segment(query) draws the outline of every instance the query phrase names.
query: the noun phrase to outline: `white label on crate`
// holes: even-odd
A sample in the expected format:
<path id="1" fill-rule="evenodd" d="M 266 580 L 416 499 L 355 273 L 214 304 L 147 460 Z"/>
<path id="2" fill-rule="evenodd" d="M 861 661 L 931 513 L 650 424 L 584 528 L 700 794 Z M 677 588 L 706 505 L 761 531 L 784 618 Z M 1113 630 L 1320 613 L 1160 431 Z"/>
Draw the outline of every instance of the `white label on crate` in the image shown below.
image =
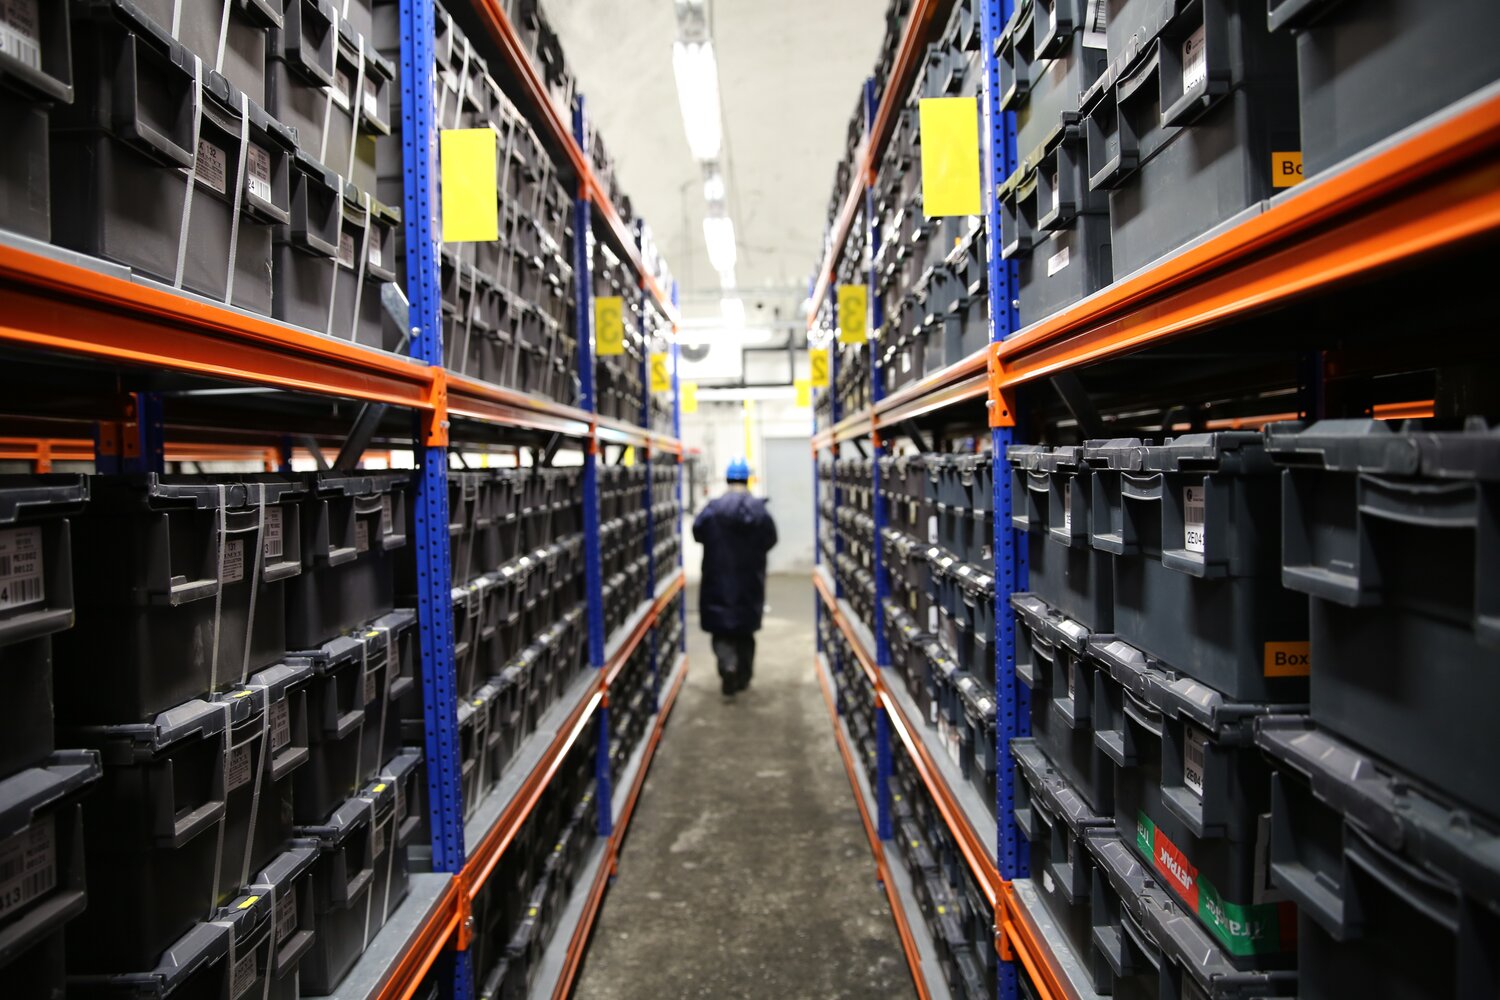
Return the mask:
<path id="1" fill-rule="evenodd" d="M 347 268 L 353 269 L 355 265 L 355 254 L 354 235 L 349 232 L 342 232 L 340 238 L 338 260 L 341 265 Z"/>
<path id="2" fill-rule="evenodd" d="M 41 528 L 32 526 L 0 532 L 0 612 L 43 601 L 45 597 L 43 546 Z"/>
<path id="3" fill-rule="evenodd" d="M 227 193 L 227 179 L 228 168 L 227 157 L 224 151 L 200 136 L 196 172 L 198 182 L 220 194 Z"/>
<path id="4" fill-rule="evenodd" d="M 251 948 L 244 955 L 237 958 L 232 971 L 231 996 L 235 1000 L 250 990 L 256 981 L 258 974 L 255 949 Z"/>
<path id="5" fill-rule="evenodd" d="M 1206 764 L 1207 735 L 1194 727 L 1186 725 L 1185 730 L 1183 776 L 1184 784 L 1201 799 L 1204 791 L 1204 779 Z"/>
<path id="6" fill-rule="evenodd" d="M 1065 667 L 1067 696 L 1070 701 L 1074 701 L 1076 697 L 1076 691 L 1077 671 L 1069 662 Z"/>
<path id="7" fill-rule="evenodd" d="M 382 535 L 395 535 L 393 498 L 390 494 L 381 497 L 381 513 Z"/>
<path id="8" fill-rule="evenodd" d="M 244 579 L 244 543 L 242 539 L 227 539 L 223 543 L 222 569 L 220 579 L 221 584 L 237 583 Z"/>
<path id="9" fill-rule="evenodd" d="M 269 154 L 264 150 L 252 144 L 248 147 L 246 173 L 248 194 L 267 203 L 273 203 L 273 192 L 271 176 L 271 162 Z"/>
<path id="10" fill-rule="evenodd" d="M 1182 44 L 1182 87 L 1185 95 L 1206 84 L 1208 73 L 1206 47 L 1206 27 L 1200 25 Z"/>
<path id="11" fill-rule="evenodd" d="M 1205 553 L 1206 529 L 1206 490 L 1201 487 L 1184 487 L 1184 546 L 1188 552 Z"/>
<path id="12" fill-rule="evenodd" d="M 51 891 L 57 884 L 53 819 L 49 814 L 37 818 L 30 828 L 0 842 L 0 917 L 3 917 Z"/>
<path id="13" fill-rule="evenodd" d="M 957 727 L 950 726 L 947 735 L 947 749 L 950 757 L 955 765 L 960 765 L 960 735 Z"/>
<path id="14" fill-rule="evenodd" d="M 1051 896 L 1055 891 L 1055 884 L 1049 872 L 1044 870 L 1042 874 L 1042 881 L 1044 892 Z"/>
<path id="15" fill-rule="evenodd" d="M 1108 0 L 1090 0 L 1085 17 L 1085 27 L 1082 43 L 1085 47 L 1102 49 L 1107 47 L 1107 38 L 1106 34 L 1108 19 Z"/>
<path id="16" fill-rule="evenodd" d="M 1047 265 L 1047 275 L 1050 277 L 1055 275 L 1064 269 L 1069 265 L 1070 253 L 1070 248 L 1065 247 L 1048 258 Z"/>
<path id="17" fill-rule="evenodd" d="M 406 819 L 405 788 L 405 778 L 394 782 L 394 798 L 395 802 L 393 816 L 398 827 Z"/>
<path id="18" fill-rule="evenodd" d="M 938 702 L 935 697 L 929 704 L 928 709 L 928 724 L 936 726 L 940 726 L 939 715 L 939 707 Z"/>
<path id="19" fill-rule="evenodd" d="M 251 746 L 248 742 L 229 749 L 226 773 L 226 792 L 231 792 L 251 781 L 252 775 L 252 757 Z"/>
<path id="20" fill-rule="evenodd" d="M 901 369 L 903 374 L 911 371 L 911 357 L 909 353 L 903 352 L 901 355 Z"/>
<path id="21" fill-rule="evenodd" d="M 352 89 L 350 77 L 341 69 L 337 69 L 335 83 L 332 91 L 333 100 L 340 108 L 346 111 L 350 109 L 350 98 Z"/>
<path id="22" fill-rule="evenodd" d="M 283 526 L 283 511 L 278 507 L 272 506 L 266 508 L 264 514 L 264 534 L 263 547 L 265 557 L 269 560 L 280 559 L 285 553 Z"/>
<path id="23" fill-rule="evenodd" d="M 377 267 L 383 267 L 383 253 L 378 231 L 372 229 L 368 243 L 367 262 L 370 266 Z"/>
<path id="24" fill-rule="evenodd" d="M 365 518 L 357 518 L 355 526 L 355 548 L 357 553 L 363 553 L 369 551 L 370 543 L 369 521 Z"/>
<path id="25" fill-rule="evenodd" d="M 378 89 L 375 81 L 367 76 L 364 81 L 363 105 L 364 113 L 373 119 L 379 117 Z"/>
<path id="26" fill-rule="evenodd" d="M 935 635 L 938 630 L 939 608 L 934 605 L 929 607 L 928 620 L 928 632 Z"/>
<path id="27" fill-rule="evenodd" d="M 932 545 L 938 544 L 939 531 L 938 530 L 938 518 L 935 514 L 929 516 L 928 523 L 928 543 Z"/>
<path id="28" fill-rule="evenodd" d="M 1051 191 L 1051 206 L 1054 211 L 1060 209 L 1060 173 L 1057 171 L 1053 171 L 1050 177 Z"/>
<path id="29" fill-rule="evenodd" d="M 287 938 L 297 930 L 298 924 L 298 916 L 296 892 L 296 888 L 294 884 L 278 895 L 274 920 L 274 929 L 278 946 L 285 942 Z"/>
<path id="30" fill-rule="evenodd" d="M 273 755 L 291 742 L 290 723 L 290 707 L 288 698 L 283 698 L 270 706 L 270 713 L 269 726 L 271 741 L 271 748 Z"/>
<path id="31" fill-rule="evenodd" d="M 1063 522 L 1062 526 L 1065 533 L 1071 534 L 1072 530 L 1072 482 L 1065 484 L 1063 491 Z"/>
<path id="32" fill-rule="evenodd" d="M 376 699 L 380 692 L 380 674 L 383 666 L 378 665 L 371 667 L 367 663 L 364 676 L 364 703 L 368 704 Z"/>
<path id="33" fill-rule="evenodd" d="M 0 0 L 0 52 L 14 58 L 33 69 L 41 70 L 38 0 Z"/>
<path id="34" fill-rule="evenodd" d="M 372 860 L 378 859 L 385 854 L 389 820 L 375 825 L 372 836 L 373 840 Z"/>

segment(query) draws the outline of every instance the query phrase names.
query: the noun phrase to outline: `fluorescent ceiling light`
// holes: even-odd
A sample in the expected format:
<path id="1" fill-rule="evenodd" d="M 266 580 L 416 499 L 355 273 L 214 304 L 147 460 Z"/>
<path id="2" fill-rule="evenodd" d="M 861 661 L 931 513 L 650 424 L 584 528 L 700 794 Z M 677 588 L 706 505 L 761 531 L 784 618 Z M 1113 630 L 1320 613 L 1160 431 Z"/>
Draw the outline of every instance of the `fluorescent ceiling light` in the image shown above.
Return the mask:
<path id="1" fill-rule="evenodd" d="M 743 300 L 737 297 L 727 297 L 721 299 L 720 303 L 722 319 L 727 327 L 734 328 L 743 328 L 745 321 L 745 309 Z"/>
<path id="2" fill-rule="evenodd" d="M 705 201 L 711 204 L 725 202 L 727 192 L 723 176 L 716 167 L 711 170 L 706 172 L 704 182 L 704 195 Z"/>
<path id="3" fill-rule="evenodd" d="M 722 143 L 722 127 L 720 115 L 720 101 L 716 60 L 711 42 L 679 42 L 673 44 L 673 68 L 687 140 L 694 158 L 701 161 L 716 160 L 720 155 Z"/>
<path id="4" fill-rule="evenodd" d="M 736 290 L 737 286 L 737 281 L 735 271 L 732 269 L 719 272 L 721 291 L 726 292 L 732 292 Z"/>
<path id="5" fill-rule="evenodd" d="M 704 219 L 703 226 L 708 255 L 712 267 L 722 275 L 734 270 L 737 260 L 734 227 L 731 219 L 723 216 L 709 216 Z"/>

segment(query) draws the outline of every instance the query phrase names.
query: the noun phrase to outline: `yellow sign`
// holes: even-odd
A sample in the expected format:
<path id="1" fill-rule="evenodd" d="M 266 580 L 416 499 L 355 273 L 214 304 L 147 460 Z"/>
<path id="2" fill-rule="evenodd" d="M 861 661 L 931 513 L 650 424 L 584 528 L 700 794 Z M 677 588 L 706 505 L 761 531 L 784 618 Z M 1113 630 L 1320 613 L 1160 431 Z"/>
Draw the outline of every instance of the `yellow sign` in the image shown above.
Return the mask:
<path id="1" fill-rule="evenodd" d="M 440 133 L 441 181 L 443 241 L 447 243 L 466 242 L 490 242 L 498 239 L 497 136 L 491 128 L 445 130 Z"/>
<path id="2" fill-rule="evenodd" d="M 650 391 L 654 393 L 671 392 L 671 375 L 670 356 L 665 352 L 653 352 L 650 356 L 649 364 L 650 380 Z"/>
<path id="3" fill-rule="evenodd" d="M 867 325 L 868 295 L 866 285 L 839 285 L 837 291 L 839 342 L 843 344 L 856 345 L 867 343 Z"/>
<path id="4" fill-rule="evenodd" d="M 919 110 L 924 216 L 931 217 L 978 215 L 981 211 L 979 113 L 976 97 L 921 99 Z"/>
<path id="5" fill-rule="evenodd" d="M 1308 676 L 1310 672 L 1310 644 L 1307 640 L 1295 642 L 1266 642 L 1263 647 L 1263 655 L 1264 675 L 1268 677 L 1289 677 Z"/>
<path id="6" fill-rule="evenodd" d="M 698 386 L 696 382 L 682 382 L 680 386 L 680 413 L 689 414 L 698 412 Z"/>
<path id="7" fill-rule="evenodd" d="M 622 463 L 624 467 L 633 467 L 635 464 L 635 451 L 633 446 L 627 447 L 623 455 Z"/>
<path id="8" fill-rule="evenodd" d="M 624 354 L 624 300 L 616 295 L 595 298 L 595 353 L 599 356 L 617 356 Z"/>
<path id="9" fill-rule="evenodd" d="M 799 408 L 809 408 L 811 405 L 811 384 L 809 379 L 795 379 L 796 405 Z"/>
<path id="10" fill-rule="evenodd" d="M 830 384 L 829 373 L 829 350 L 825 348 L 814 348 L 809 350 L 810 369 L 811 373 L 810 382 L 813 388 L 828 388 Z"/>
<path id="11" fill-rule="evenodd" d="M 1272 172 L 1273 188 L 1284 188 L 1294 186 L 1303 180 L 1303 156 L 1300 151 L 1272 152 Z"/>

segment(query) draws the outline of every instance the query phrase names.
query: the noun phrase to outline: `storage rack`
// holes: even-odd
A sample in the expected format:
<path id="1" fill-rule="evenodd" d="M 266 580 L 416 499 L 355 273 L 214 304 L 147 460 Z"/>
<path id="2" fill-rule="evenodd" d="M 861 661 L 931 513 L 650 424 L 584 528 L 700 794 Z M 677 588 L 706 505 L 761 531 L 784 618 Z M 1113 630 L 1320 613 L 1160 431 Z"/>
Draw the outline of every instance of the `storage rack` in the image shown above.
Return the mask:
<path id="1" fill-rule="evenodd" d="M 990 344 L 959 362 L 884 395 L 877 353 L 871 350 L 871 406 L 841 413 L 833 372 L 822 396 L 832 419 L 813 423 L 812 449 L 816 484 L 821 459 L 857 442 L 875 466 L 875 634 L 860 623 L 839 591 L 818 543 L 813 577 L 816 611 L 843 633 L 877 694 L 879 780 L 873 788 L 854 760 L 821 648 L 814 666 L 919 996 L 947 996 L 948 988 L 920 934 L 913 934 L 911 882 L 887 860 L 891 839 L 889 778 L 893 753 L 907 753 L 994 907 L 1000 998 L 1094 999 L 1087 957 L 1072 953 L 1030 879 L 1029 846 L 1014 822 L 1015 780 L 1008 747 L 1013 738 L 1029 735 L 1029 691 L 1016 677 L 1016 624 L 1009 597 L 1027 589 L 1027 540 L 1010 526 L 1012 484 L 1002 465 L 1007 446 L 1025 439 L 1026 418 L 1048 412 L 1051 421 L 1075 418 L 1074 405 L 1038 394 L 1049 379 L 1094 375 L 1101 398 L 1112 379 L 1140 378 L 1140 363 L 1157 364 L 1164 380 L 1154 402 L 1202 402 L 1240 391 L 1262 397 L 1195 426 L 1210 429 L 1255 428 L 1276 420 L 1322 416 L 1338 381 L 1393 371 L 1430 355 L 1400 334 L 1372 342 L 1373 359 L 1339 349 L 1360 345 L 1307 329 L 1278 334 L 1257 323 L 1268 311 L 1345 309 L 1378 278 L 1411 292 L 1425 280 L 1457 292 L 1469 278 L 1435 276 L 1466 250 L 1492 249 L 1500 226 L 1500 86 L 1489 86 L 1158 261 L 1043 320 L 1021 328 L 1014 304 L 1016 266 L 1001 259 L 997 188 L 1017 167 L 1014 115 L 999 108 L 996 43 L 1016 7 L 1010 0 L 985 0 L 982 10 L 981 166 L 989 241 Z M 890 654 L 883 631 L 880 531 L 888 522 L 876 459 L 916 423 L 972 420 L 989 425 L 994 456 L 998 825 L 964 806 L 957 777 L 895 683 L 886 683 Z M 913 0 L 882 92 L 868 80 L 851 187 L 840 199 L 812 285 L 811 345 L 828 347 L 835 368 L 838 266 L 852 239 L 877 248 L 881 233 L 871 224 L 874 177 L 897 111 L 918 75 L 922 50 L 952 6 L 944 0 Z M 1355 400 L 1380 420 L 1432 417 L 1426 386 L 1398 379 L 1383 390 L 1362 383 Z M 1214 359 L 1247 348 L 1260 339 L 1259 350 L 1299 356 L 1298 370 L 1267 375 L 1253 350 L 1240 370 L 1227 372 Z M 1390 329 L 1424 321 L 1437 306 L 1430 299 L 1381 318 Z M 1459 359 L 1476 357 L 1462 332 L 1441 334 Z M 880 329 L 883 303 L 871 292 L 869 329 Z M 1114 393 L 1114 406 L 1142 400 L 1139 391 Z M 1456 297 L 1472 307 L 1473 287 Z"/>
<path id="2" fill-rule="evenodd" d="M 472 996 L 470 905 L 574 744 L 597 718 L 601 744 L 594 775 L 600 791 L 599 843 L 593 848 L 534 993 L 562 997 L 570 989 L 663 728 L 686 676 L 685 634 L 669 671 L 653 679 L 657 700 L 650 729 L 611 794 L 607 752 L 610 684 L 686 584 L 681 564 L 651 567 L 646 599 L 613 635 L 606 635 L 599 583 L 598 469 L 607 447 L 630 448 L 648 465 L 653 455 L 676 458 L 676 500 L 682 497 L 676 344 L 671 344 L 673 434 L 651 431 L 647 412 L 638 425 L 596 414 L 591 386 L 593 311 L 586 232 L 608 242 L 639 280 L 642 314 L 652 309 L 676 332 L 675 289 L 662 288 L 642 263 L 641 231 L 626 228 L 582 150 L 584 123 L 581 97 L 572 123 L 560 116 L 505 9 L 493 0 L 472 0 L 473 11 L 495 42 L 512 86 L 508 95 L 578 182 L 574 213 L 581 279 L 577 303 L 582 406 L 575 407 L 448 373 L 441 365 L 433 94 L 422 69 L 433 64 L 434 6 L 423 0 L 400 0 L 404 181 L 411 357 L 389 354 L 134 282 L 118 270 L 28 242 L 0 245 L 0 347 L 28 365 L 67 364 L 125 386 L 146 386 L 91 403 L 87 410 L 112 414 L 96 423 L 94 440 L 47 432 L 0 440 L 0 456 L 47 472 L 52 462 L 96 460 L 100 470 L 159 471 L 169 461 L 248 461 L 287 471 L 298 450 L 296 415 L 252 404 L 233 413 L 238 421 L 265 413 L 270 431 L 224 425 L 167 429 L 154 385 L 235 386 L 296 393 L 296 398 L 386 405 L 411 416 L 417 463 L 414 486 L 420 643 L 433 872 L 412 876 L 410 893 L 335 992 L 336 997 L 404 999 L 437 980 L 455 996 Z M 542 718 L 509 771 L 465 825 L 460 797 L 448 532 L 448 446 L 470 441 L 488 449 L 496 431 L 535 432 L 529 440 L 571 441 L 583 451 L 589 642 L 591 667 Z"/>

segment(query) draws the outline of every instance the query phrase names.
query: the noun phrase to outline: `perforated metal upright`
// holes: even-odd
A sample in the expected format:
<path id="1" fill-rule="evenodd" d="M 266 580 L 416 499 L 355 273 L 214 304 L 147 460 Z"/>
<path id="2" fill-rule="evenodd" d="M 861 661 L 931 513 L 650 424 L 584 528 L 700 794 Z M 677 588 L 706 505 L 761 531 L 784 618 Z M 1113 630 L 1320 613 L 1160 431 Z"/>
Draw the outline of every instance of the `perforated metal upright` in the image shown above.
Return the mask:
<path id="1" fill-rule="evenodd" d="M 989 399 L 994 463 L 994 559 L 997 638 L 996 647 L 997 736 L 997 860 L 1001 879 L 1010 880 L 1029 875 L 1029 845 L 1014 821 L 1015 780 L 1008 750 L 1011 739 L 1029 734 L 1029 691 L 1015 676 L 1015 624 L 1009 597 L 1027 586 L 1025 537 L 1011 528 L 1011 477 L 1000 473 L 1007 447 L 1014 441 L 1015 414 L 998 398 Z M 984 208 L 987 226 L 987 253 L 992 343 L 1004 340 L 1019 328 L 1013 293 L 1018 278 L 1015 262 L 1003 260 L 997 184 L 1010 176 L 1016 165 L 1014 113 L 999 111 L 999 81 L 995 45 L 1013 11 L 1013 0 L 982 0 L 981 49 L 984 65 L 982 93 Z M 1019 990 L 1016 963 L 1001 962 L 998 984 L 999 1000 L 1015 1000 Z"/>
<path id="2" fill-rule="evenodd" d="M 448 525 L 446 404 L 440 389 L 436 416 L 418 419 L 415 451 L 419 458 L 413 500 L 426 765 L 434 871 L 460 872 L 465 862 L 451 598 Z M 434 7 L 421 0 L 400 0 L 404 201 L 412 356 L 437 368 L 443 364 L 438 236 L 435 231 L 435 119 L 430 69 L 434 61 Z M 447 950 L 441 959 L 448 967 L 439 978 L 447 995 L 462 999 L 472 995 L 472 971 L 467 950 Z"/>

